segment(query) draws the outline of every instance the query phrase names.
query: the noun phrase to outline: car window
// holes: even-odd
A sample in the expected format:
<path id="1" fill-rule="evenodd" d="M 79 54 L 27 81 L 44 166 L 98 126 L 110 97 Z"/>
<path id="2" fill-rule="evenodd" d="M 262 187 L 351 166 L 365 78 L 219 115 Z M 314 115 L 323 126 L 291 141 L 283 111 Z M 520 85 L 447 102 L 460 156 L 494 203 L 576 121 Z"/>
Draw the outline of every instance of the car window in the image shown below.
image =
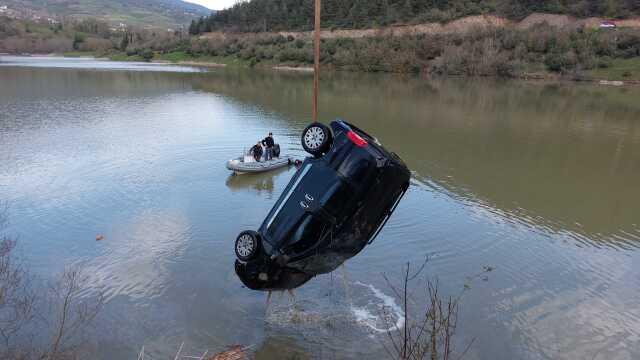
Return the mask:
<path id="1" fill-rule="evenodd" d="M 355 206 L 356 198 L 356 194 L 351 185 L 339 178 L 337 176 L 335 180 L 320 200 L 320 204 L 327 213 L 335 217 L 338 222 L 342 219 L 340 219 L 341 214 L 347 213 Z"/>
<path id="2" fill-rule="evenodd" d="M 316 246 L 323 236 L 327 235 L 328 228 L 326 223 L 320 218 L 310 213 L 306 213 L 294 233 L 284 245 L 288 248 L 295 254 L 301 254 Z"/>
<path id="3" fill-rule="evenodd" d="M 325 204 L 336 209 L 340 207 L 339 198 L 334 198 L 331 194 L 337 194 L 341 188 L 335 184 L 340 181 L 338 176 L 334 170 L 326 165 L 323 161 L 319 160 L 311 165 L 303 171 L 294 184 L 295 186 L 290 189 L 283 196 L 283 200 L 267 222 L 265 232 L 272 245 L 279 247 L 291 242 L 289 238 L 294 235 L 303 221 L 307 221 L 305 215 L 311 213 L 317 213 L 321 210 L 324 210 Z"/>
<path id="4" fill-rule="evenodd" d="M 281 195 L 281 200 L 277 208 L 273 212 L 270 216 L 266 225 L 267 229 L 271 228 L 273 224 L 281 214 L 283 209 L 288 205 L 289 201 L 294 195 L 297 192 L 299 192 L 299 185 L 305 178 L 311 170 L 313 165 L 312 163 L 306 163 L 300 172 L 300 174 L 289 190 L 285 194 Z"/>
<path id="5" fill-rule="evenodd" d="M 351 150 L 351 156 L 347 156 L 339 165 L 337 171 L 350 182 L 359 184 L 366 185 L 370 178 L 374 173 L 375 168 L 374 164 L 365 157 L 360 155 L 355 151 Z"/>

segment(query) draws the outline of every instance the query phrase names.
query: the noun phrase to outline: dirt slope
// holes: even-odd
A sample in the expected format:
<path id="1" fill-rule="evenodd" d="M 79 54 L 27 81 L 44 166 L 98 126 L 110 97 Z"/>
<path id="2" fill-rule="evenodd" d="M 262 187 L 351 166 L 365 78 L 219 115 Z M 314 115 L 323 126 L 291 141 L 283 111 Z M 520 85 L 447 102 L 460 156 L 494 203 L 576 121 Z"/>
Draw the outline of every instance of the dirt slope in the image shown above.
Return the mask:
<path id="1" fill-rule="evenodd" d="M 321 37 L 326 39 L 343 38 L 356 38 L 413 35 L 424 34 L 446 34 L 467 32 L 479 27 L 514 27 L 518 29 L 526 29 L 544 23 L 557 27 L 577 27 L 584 26 L 588 28 L 598 28 L 605 19 L 601 18 L 595 18 L 579 19 L 564 15 L 533 13 L 521 21 L 516 22 L 493 15 L 481 15 L 462 18 L 445 24 L 437 23 L 429 23 L 414 25 L 407 25 L 395 26 L 377 29 L 337 30 L 325 30 L 321 31 Z M 275 33 L 261 33 L 260 36 L 266 36 L 281 35 L 286 37 L 291 36 L 297 39 L 308 39 L 312 37 L 313 32 L 288 32 L 284 31 Z M 614 21 L 618 27 L 629 27 L 640 28 L 640 18 Z M 201 39 L 214 39 L 221 40 L 226 38 L 226 34 L 221 32 L 202 34 Z"/>

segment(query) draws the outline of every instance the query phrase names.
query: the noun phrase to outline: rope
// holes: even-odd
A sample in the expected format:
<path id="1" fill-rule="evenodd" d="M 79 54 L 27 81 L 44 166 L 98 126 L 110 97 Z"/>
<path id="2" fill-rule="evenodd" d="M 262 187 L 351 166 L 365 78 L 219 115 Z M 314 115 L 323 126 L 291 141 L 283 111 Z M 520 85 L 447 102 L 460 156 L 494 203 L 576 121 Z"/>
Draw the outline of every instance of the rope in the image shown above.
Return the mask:
<path id="1" fill-rule="evenodd" d="M 321 0 L 315 0 L 315 38 L 314 43 L 315 47 L 314 52 L 314 72 L 313 95 L 313 123 L 316 123 L 318 120 L 318 104 L 319 82 L 320 60 L 320 38 L 321 16 Z"/>

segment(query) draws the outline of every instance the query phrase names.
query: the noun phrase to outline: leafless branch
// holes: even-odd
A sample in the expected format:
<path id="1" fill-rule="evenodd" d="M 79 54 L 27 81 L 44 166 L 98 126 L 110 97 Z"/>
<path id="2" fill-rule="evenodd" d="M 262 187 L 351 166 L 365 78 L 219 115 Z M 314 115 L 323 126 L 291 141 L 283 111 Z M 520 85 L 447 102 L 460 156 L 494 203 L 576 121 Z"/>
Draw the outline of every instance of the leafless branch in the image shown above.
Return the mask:
<path id="1" fill-rule="evenodd" d="M 32 289 L 31 279 L 19 258 L 15 257 L 16 241 L 3 233 L 8 221 L 6 203 L 0 202 L 0 335 L 2 342 L 2 348 L 0 348 L 0 357 L 7 358 L 21 352 L 13 341 L 19 338 L 24 342 L 25 336 L 19 336 L 21 331 L 34 317 L 35 293 Z"/>
<path id="2" fill-rule="evenodd" d="M 17 241 L 2 233 L 7 223 L 7 206 L 0 202 L 0 341 L 0 358 L 27 360 L 33 359 L 46 360 L 78 358 L 77 350 L 82 343 L 78 335 L 92 323 L 104 304 L 104 299 L 102 295 L 87 297 L 81 296 L 89 285 L 89 279 L 83 272 L 84 266 L 80 265 L 69 268 L 47 289 L 36 289 L 35 281 L 15 254 Z M 49 330 L 50 341 L 46 343 L 33 343 L 34 339 L 45 339 Z"/>
<path id="3" fill-rule="evenodd" d="M 429 256 L 415 273 L 411 273 L 411 267 L 408 262 L 403 270 L 402 284 L 400 289 L 390 281 L 386 274 L 382 274 L 389 287 L 402 303 L 404 314 L 404 328 L 400 329 L 395 323 L 391 325 L 388 314 L 383 308 L 383 318 L 388 329 L 387 334 L 391 346 L 384 344 L 385 350 L 391 359 L 404 360 L 450 360 L 454 353 L 454 338 L 456 334 L 459 306 L 464 290 L 457 296 L 449 296 L 445 297 L 440 293 L 438 280 L 426 280 L 426 287 L 427 304 L 424 310 L 418 312 L 418 316 L 409 308 L 411 295 L 410 289 L 413 281 L 423 272 L 429 259 Z M 484 274 L 494 269 L 486 266 L 481 273 L 466 279 L 471 280 L 478 278 Z M 473 339 L 457 359 L 464 357 L 473 344 Z"/>

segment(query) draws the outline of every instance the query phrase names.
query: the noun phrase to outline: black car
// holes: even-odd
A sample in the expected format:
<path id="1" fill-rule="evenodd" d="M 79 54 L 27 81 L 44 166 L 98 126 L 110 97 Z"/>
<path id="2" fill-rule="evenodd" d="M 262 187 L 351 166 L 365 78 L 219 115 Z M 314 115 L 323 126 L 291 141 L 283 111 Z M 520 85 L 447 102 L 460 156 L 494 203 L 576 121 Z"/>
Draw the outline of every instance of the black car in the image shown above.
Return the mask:
<path id="1" fill-rule="evenodd" d="M 331 122 L 331 129 L 321 123 L 312 123 L 302 133 L 303 148 L 312 155 L 304 161 L 264 221 L 258 231 L 244 231 L 236 238 L 235 251 L 238 259 L 235 263 L 235 269 L 242 282 L 250 289 L 267 291 L 297 288 L 317 275 L 331 272 L 348 259 L 356 255 L 377 236 L 409 187 L 410 173 L 403 161 L 394 153 L 386 150 L 377 140 L 358 128 L 342 120 Z"/>

